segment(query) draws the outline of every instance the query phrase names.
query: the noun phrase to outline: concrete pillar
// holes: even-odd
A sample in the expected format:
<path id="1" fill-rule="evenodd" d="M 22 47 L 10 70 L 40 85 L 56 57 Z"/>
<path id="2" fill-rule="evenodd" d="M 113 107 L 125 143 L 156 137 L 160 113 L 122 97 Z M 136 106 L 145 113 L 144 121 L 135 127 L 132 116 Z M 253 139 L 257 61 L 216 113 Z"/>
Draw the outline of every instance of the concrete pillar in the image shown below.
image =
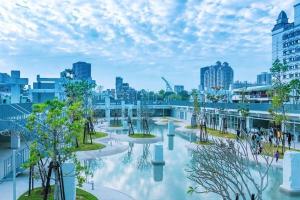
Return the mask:
<path id="1" fill-rule="evenodd" d="M 163 179 L 163 165 L 154 165 L 153 168 L 153 177 L 155 182 L 161 182 Z"/>
<path id="2" fill-rule="evenodd" d="M 125 102 L 123 99 L 121 102 L 121 115 L 123 121 L 125 118 Z"/>
<path id="3" fill-rule="evenodd" d="M 137 118 L 140 119 L 141 117 L 141 101 L 137 101 Z"/>
<path id="4" fill-rule="evenodd" d="M 133 115 L 132 110 L 132 105 L 130 105 L 128 109 L 128 118 L 129 116 L 132 120 Z"/>
<path id="5" fill-rule="evenodd" d="M 174 148 L 174 135 L 168 135 L 168 148 L 171 152 Z"/>
<path id="6" fill-rule="evenodd" d="M 107 95 L 107 97 L 105 97 L 105 117 L 108 122 L 110 122 L 110 99 Z"/>
<path id="7" fill-rule="evenodd" d="M 279 187 L 284 191 L 290 193 L 300 193 L 300 173 L 299 168 L 300 158 L 300 154 L 299 152 L 287 151 L 284 156 L 283 163 L 283 184 Z"/>
<path id="8" fill-rule="evenodd" d="M 20 148 L 20 136 L 18 134 L 12 133 L 11 134 L 11 138 L 10 145 L 11 143 L 10 147 L 13 149 L 17 149 Z"/>
<path id="9" fill-rule="evenodd" d="M 169 120 L 168 123 L 168 136 L 174 136 L 175 134 L 175 133 L 174 130 L 175 132 L 174 124 L 173 120 Z"/>
<path id="10" fill-rule="evenodd" d="M 12 85 L 11 88 L 11 103 L 20 103 L 20 96 L 21 98 L 20 91 L 21 93 L 20 85 L 15 84 L 17 85 Z"/>
<path id="11" fill-rule="evenodd" d="M 218 115 L 219 119 L 219 123 L 217 125 L 217 129 L 219 130 L 223 129 L 222 128 L 223 119 L 222 121 L 223 115 L 221 114 Z"/>
<path id="12" fill-rule="evenodd" d="M 62 166 L 62 170 L 64 183 L 65 199 L 70 200 L 76 200 L 76 184 L 75 169 L 75 165 L 72 163 L 64 163 Z"/>
<path id="13" fill-rule="evenodd" d="M 282 132 L 286 132 L 286 127 L 285 123 L 282 122 L 281 125 L 281 130 Z"/>
<path id="14" fill-rule="evenodd" d="M 163 152 L 163 144 L 155 144 L 154 147 L 154 160 L 152 162 L 153 165 L 163 165 L 165 164 Z"/>
<path id="15" fill-rule="evenodd" d="M 250 131 L 253 127 L 253 119 L 249 117 L 246 117 L 246 127 L 247 131 Z"/>

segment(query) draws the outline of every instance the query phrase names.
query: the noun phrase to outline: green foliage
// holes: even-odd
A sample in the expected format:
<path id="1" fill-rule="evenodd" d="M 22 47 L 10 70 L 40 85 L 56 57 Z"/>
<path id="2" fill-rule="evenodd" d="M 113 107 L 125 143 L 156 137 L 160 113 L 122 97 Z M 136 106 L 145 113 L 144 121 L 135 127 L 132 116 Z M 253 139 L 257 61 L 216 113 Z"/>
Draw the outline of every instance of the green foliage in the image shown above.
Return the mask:
<path id="1" fill-rule="evenodd" d="M 85 99 L 92 96 L 92 89 L 94 89 L 96 85 L 93 83 L 86 81 L 70 81 L 65 84 L 65 91 L 69 102 L 79 102 L 77 101 L 85 102 Z"/>
<path id="2" fill-rule="evenodd" d="M 200 112 L 200 107 L 198 98 L 198 94 L 199 93 L 195 92 L 193 94 L 193 99 L 194 113 L 198 115 Z"/>
<path id="3" fill-rule="evenodd" d="M 288 83 L 289 82 L 284 82 L 282 79 L 283 75 L 287 72 L 288 68 L 288 67 L 285 63 L 281 63 L 278 59 L 273 63 L 271 70 L 270 68 L 270 72 L 271 72 L 273 77 L 272 88 L 269 92 L 268 90 L 268 94 L 272 99 L 272 107 L 273 108 L 269 109 L 269 113 L 271 114 L 276 125 L 280 125 L 286 121 L 287 117 L 285 111 L 285 103 L 289 101 L 291 91 L 294 90 L 299 91 L 300 85 L 300 84 L 299 80 L 294 80 Z"/>
<path id="4" fill-rule="evenodd" d="M 33 112 L 28 118 L 27 122 L 27 126 L 28 130 L 36 134 L 35 138 L 31 145 L 32 152 L 31 152 L 29 161 L 27 164 L 28 166 L 33 165 L 38 162 L 40 158 L 49 157 L 52 161 L 62 163 L 69 160 L 73 160 L 75 164 L 79 164 L 73 152 L 74 139 L 77 135 L 79 130 L 82 130 L 84 120 L 82 120 L 82 105 L 78 102 L 74 102 L 73 104 L 69 105 L 64 102 L 59 101 L 55 99 L 55 100 L 40 104 L 35 104 L 33 107 Z M 80 176 L 78 176 L 79 185 L 81 183 Z M 78 169 L 81 167 L 77 166 L 76 168 Z"/>
<path id="5" fill-rule="evenodd" d="M 241 107 L 243 108 L 239 108 L 238 111 L 241 115 L 242 117 L 247 118 L 245 117 L 249 116 L 249 108 L 247 108 Z"/>

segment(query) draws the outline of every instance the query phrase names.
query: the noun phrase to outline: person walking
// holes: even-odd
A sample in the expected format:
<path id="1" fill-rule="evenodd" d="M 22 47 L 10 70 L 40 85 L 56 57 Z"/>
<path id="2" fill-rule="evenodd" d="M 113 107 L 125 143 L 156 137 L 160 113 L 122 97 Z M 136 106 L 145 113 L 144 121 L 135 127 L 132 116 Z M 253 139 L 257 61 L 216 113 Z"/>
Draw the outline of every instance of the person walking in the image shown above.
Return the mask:
<path id="1" fill-rule="evenodd" d="M 288 141 L 289 151 L 291 146 L 292 137 L 291 133 L 288 133 Z"/>
<path id="2" fill-rule="evenodd" d="M 240 136 L 240 130 L 238 129 L 236 130 L 237 136 L 237 140 L 239 140 Z"/>
<path id="3" fill-rule="evenodd" d="M 277 163 L 279 159 L 279 151 L 277 150 L 275 154 L 275 157 Z"/>
<path id="4" fill-rule="evenodd" d="M 272 135 L 270 133 L 269 138 L 269 143 L 271 147 L 272 145 Z"/>

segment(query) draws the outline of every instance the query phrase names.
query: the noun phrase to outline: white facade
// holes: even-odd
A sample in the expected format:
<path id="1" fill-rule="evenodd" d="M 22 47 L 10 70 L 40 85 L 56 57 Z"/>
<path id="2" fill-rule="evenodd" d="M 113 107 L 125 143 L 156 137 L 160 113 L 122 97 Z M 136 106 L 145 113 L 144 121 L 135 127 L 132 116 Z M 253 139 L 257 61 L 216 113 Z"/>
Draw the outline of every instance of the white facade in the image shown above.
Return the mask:
<path id="1" fill-rule="evenodd" d="M 284 63 L 288 64 L 288 70 L 282 77 L 283 80 L 288 81 L 300 78 L 300 1 L 296 1 L 296 3 L 294 6 L 294 22 L 290 23 L 287 16 L 283 10 L 279 15 L 277 21 L 272 31 L 272 60 L 273 62 L 277 59 Z"/>

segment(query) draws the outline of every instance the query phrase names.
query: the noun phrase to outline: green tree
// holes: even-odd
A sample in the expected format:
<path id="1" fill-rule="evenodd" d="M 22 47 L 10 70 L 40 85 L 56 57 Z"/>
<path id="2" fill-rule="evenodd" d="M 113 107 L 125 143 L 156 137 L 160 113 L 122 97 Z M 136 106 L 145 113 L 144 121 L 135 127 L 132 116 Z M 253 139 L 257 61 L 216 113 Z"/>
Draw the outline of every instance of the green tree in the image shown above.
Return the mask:
<path id="1" fill-rule="evenodd" d="M 285 105 L 289 100 L 291 90 L 291 86 L 289 82 L 287 82 L 283 81 L 283 77 L 284 77 L 288 69 L 288 67 L 285 63 L 281 63 L 279 59 L 277 59 L 273 64 L 271 69 L 269 70 L 272 74 L 273 79 L 272 84 L 272 88 L 268 93 L 272 98 L 272 106 L 269 110 L 270 114 L 271 114 L 273 119 L 276 126 L 279 127 L 283 126 L 281 130 L 285 131 L 285 126 L 287 118 L 286 113 Z M 282 154 L 285 150 L 285 138 L 283 134 L 282 141 Z"/>
<path id="2" fill-rule="evenodd" d="M 158 93 L 158 96 L 159 100 L 164 100 L 165 96 L 165 91 L 164 90 L 160 90 Z"/>
<path id="3" fill-rule="evenodd" d="M 28 130 L 36 134 L 31 147 L 35 149 L 29 160 L 31 164 L 35 164 L 42 158 L 49 158 L 50 160 L 46 186 L 44 192 L 44 200 L 47 200 L 50 187 L 51 172 L 54 172 L 54 194 L 55 200 L 61 200 L 62 189 L 61 165 L 66 162 L 72 160 L 76 166 L 76 173 L 79 185 L 85 180 L 80 176 L 80 172 L 83 170 L 76 158 L 73 146 L 73 138 L 77 136 L 84 124 L 82 118 L 82 107 L 80 102 L 75 102 L 69 105 L 64 102 L 54 100 L 43 103 L 34 105 L 32 113 L 28 118 L 27 125 Z"/>
<path id="4" fill-rule="evenodd" d="M 66 100 L 67 104 L 71 105 L 72 103 L 77 102 L 81 102 L 84 112 L 85 125 L 81 131 L 79 132 L 84 134 L 83 135 L 83 143 L 86 143 L 87 137 L 89 134 L 90 138 L 90 143 L 92 143 L 92 139 L 91 134 L 94 133 L 93 126 L 94 128 L 93 121 L 94 121 L 93 116 L 94 116 L 91 104 L 92 104 L 92 92 L 95 87 L 96 87 L 95 83 L 87 81 L 79 81 L 69 80 L 65 85 L 65 90 L 67 99 Z M 76 146 L 79 147 L 79 145 L 78 138 L 81 136 L 79 135 L 75 138 L 76 142 Z"/>

